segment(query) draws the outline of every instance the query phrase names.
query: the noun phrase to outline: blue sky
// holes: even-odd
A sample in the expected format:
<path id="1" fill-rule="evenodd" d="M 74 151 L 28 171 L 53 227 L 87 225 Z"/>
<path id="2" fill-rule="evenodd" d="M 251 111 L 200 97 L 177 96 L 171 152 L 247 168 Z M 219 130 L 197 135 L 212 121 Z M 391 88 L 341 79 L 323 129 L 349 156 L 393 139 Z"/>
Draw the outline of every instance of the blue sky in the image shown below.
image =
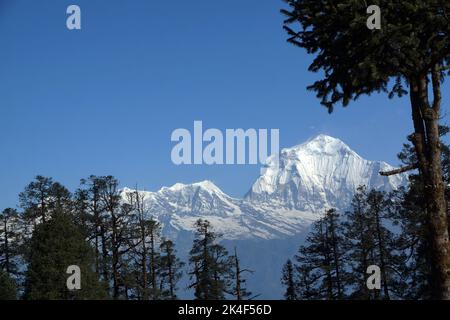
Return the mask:
<path id="1" fill-rule="evenodd" d="M 123 186 L 139 186 L 151 191 L 178 182 L 187 183 L 206 179 L 211 180 L 232 196 L 242 196 L 258 176 L 260 166 L 174 166 L 170 160 L 171 132 L 178 127 L 192 129 L 194 120 L 202 120 L 206 128 L 280 128 L 280 147 L 293 146 L 319 133 L 325 133 L 342 139 L 365 158 L 397 164 L 396 156 L 406 136 L 412 130 L 408 99 L 389 100 L 384 94 L 361 99 L 345 109 L 338 107 L 331 116 L 319 104 L 313 93 L 304 88 L 319 76 L 306 71 L 311 59 L 303 50 L 287 44 L 279 9 L 285 5 L 281 0 L 173 1 L 133 0 L 128 1 L 108 0 L 0 0 L 0 164 L 0 207 L 15 206 L 18 200 L 17 194 L 38 174 L 54 177 L 72 190 L 78 185 L 79 179 L 94 174 L 111 174 L 119 178 Z M 71 4 L 78 4 L 82 11 L 82 31 L 66 30 L 66 8 Z M 444 111 L 448 111 L 449 83 L 444 86 Z"/>

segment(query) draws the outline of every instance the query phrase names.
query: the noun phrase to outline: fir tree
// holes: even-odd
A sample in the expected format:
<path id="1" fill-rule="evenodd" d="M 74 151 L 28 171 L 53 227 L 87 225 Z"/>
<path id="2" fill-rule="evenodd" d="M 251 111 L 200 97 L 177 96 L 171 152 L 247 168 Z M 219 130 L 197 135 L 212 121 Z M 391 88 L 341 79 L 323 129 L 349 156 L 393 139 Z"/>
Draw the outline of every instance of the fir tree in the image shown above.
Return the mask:
<path id="1" fill-rule="evenodd" d="M 421 174 L 414 173 L 409 176 L 410 183 L 407 188 L 401 188 L 391 194 L 391 204 L 392 218 L 395 223 L 399 225 L 401 229 L 398 246 L 403 253 L 404 261 L 399 267 L 399 272 L 403 275 L 401 280 L 397 283 L 399 295 L 406 299 L 428 299 L 432 297 L 431 276 L 432 270 L 431 266 L 432 262 L 430 254 L 431 248 L 431 241 L 427 226 L 426 202 L 424 190 L 424 183 Z M 450 181 L 450 150 L 447 145 L 441 144 L 441 161 L 442 161 L 447 200 L 450 199 L 449 185 Z M 405 143 L 402 150 L 397 156 L 404 166 L 410 166 L 418 161 L 412 143 Z M 449 128 L 445 126 L 440 126 L 440 136 L 448 134 Z"/>
<path id="2" fill-rule="evenodd" d="M 312 230 L 308 235 L 305 245 L 300 247 L 296 256 L 297 268 L 303 273 L 300 275 L 301 279 L 312 286 L 307 290 L 308 299 L 324 299 L 328 300 L 343 299 L 345 295 L 344 285 L 345 285 L 346 274 L 344 266 L 344 253 L 343 249 L 344 243 L 341 227 L 339 223 L 339 216 L 335 210 L 331 209 L 326 212 L 325 216 L 313 224 Z M 301 294 L 300 299 L 307 298 Z"/>
<path id="3" fill-rule="evenodd" d="M 231 266 L 228 254 L 225 248 L 217 243 L 218 235 L 213 232 L 210 223 L 206 220 L 199 219 L 195 224 L 196 230 L 196 237 L 194 241 L 193 246 L 190 252 L 190 257 L 189 261 L 192 267 L 190 274 L 192 282 L 190 288 L 195 288 L 195 297 L 200 300 L 220 300 L 225 298 L 225 294 L 228 289 Z"/>
<path id="4" fill-rule="evenodd" d="M 92 249 L 86 241 L 82 232 L 74 223 L 70 215 L 63 212 L 53 214 L 52 219 L 38 225 L 34 231 L 31 241 L 31 248 L 28 258 L 28 268 L 26 273 L 25 290 L 24 297 L 29 300 L 66 299 L 98 299 L 107 297 L 105 292 L 94 271 L 94 261 L 92 253 Z M 72 265 L 76 265 L 80 267 L 81 271 L 81 290 L 70 291 L 66 285 L 68 274 L 66 274 L 67 268 Z"/>
<path id="5" fill-rule="evenodd" d="M 298 299 L 297 294 L 297 283 L 295 280 L 295 271 L 294 266 L 291 260 L 289 259 L 288 259 L 283 268 L 282 277 L 282 283 L 286 288 L 284 295 L 285 299 L 288 300 L 296 300 Z"/>
<path id="6" fill-rule="evenodd" d="M 0 270 L 3 270 L 9 277 L 18 276 L 18 266 L 20 250 L 20 244 L 22 243 L 22 239 L 20 230 L 21 222 L 17 210 L 9 208 L 0 213 Z"/>
<path id="7" fill-rule="evenodd" d="M 132 229 L 131 225 L 132 219 L 133 206 L 127 203 L 121 203 L 121 193 L 119 189 L 119 181 L 112 176 L 101 177 L 100 186 L 101 184 L 100 196 L 100 200 L 104 209 L 103 222 L 101 225 L 101 233 L 108 237 L 105 241 L 109 240 L 107 244 L 110 249 L 109 257 L 111 265 L 112 295 L 114 299 L 119 299 L 123 297 L 125 284 L 122 275 L 126 274 L 121 268 L 125 267 L 126 259 L 125 255 L 133 249 L 132 240 Z M 108 257 L 103 258 L 109 260 Z"/>
<path id="8" fill-rule="evenodd" d="M 374 263 L 380 267 L 382 284 L 383 298 L 389 300 L 390 298 L 390 286 L 391 278 L 390 274 L 395 270 L 395 266 L 392 245 L 394 242 L 394 236 L 392 232 L 384 226 L 384 220 L 387 214 L 386 201 L 382 192 L 371 190 L 367 196 L 368 209 L 367 214 L 369 219 L 368 224 L 370 227 L 368 231 L 373 238 L 374 245 L 373 258 L 378 263 Z"/>
<path id="9" fill-rule="evenodd" d="M 149 283 L 149 273 L 150 267 L 149 259 L 150 255 L 149 251 L 149 231 L 153 232 L 153 225 L 151 225 L 147 219 L 147 210 L 144 197 L 137 189 L 137 186 L 135 191 L 126 194 L 127 199 L 134 209 L 132 230 L 133 234 L 134 247 L 131 253 L 134 266 L 133 274 L 135 274 L 137 295 L 139 299 L 148 300 L 150 296 Z"/>
<path id="10" fill-rule="evenodd" d="M 109 282 L 109 246 L 108 227 L 105 218 L 105 205 L 101 198 L 105 186 L 104 179 L 106 178 L 92 175 L 89 178 L 81 180 L 81 187 L 76 191 L 79 213 L 83 216 L 86 214 L 85 218 L 80 217 L 80 220 L 85 220 L 87 224 L 85 227 L 87 229 L 89 241 L 93 244 L 95 252 L 95 266 L 96 273 L 101 275 L 104 282 Z"/>
<path id="11" fill-rule="evenodd" d="M 171 300 L 177 299 L 177 282 L 181 279 L 182 275 L 182 269 L 185 264 L 178 259 L 175 254 L 176 253 L 175 246 L 173 242 L 165 239 L 161 242 L 160 247 L 161 254 L 160 261 L 160 273 L 162 286 L 161 287 L 161 293 L 162 297 Z"/>
<path id="12" fill-rule="evenodd" d="M 12 278 L 5 272 L 0 269 L 0 300 L 16 300 L 17 298 L 17 289 L 16 284 Z"/>
<path id="13" fill-rule="evenodd" d="M 351 299 L 372 299 L 376 297 L 377 292 L 368 290 L 366 282 L 367 278 L 367 268 L 375 262 L 371 259 L 374 248 L 374 243 L 370 231 L 369 219 L 367 215 L 367 189 L 363 186 L 359 186 L 354 196 L 351 203 L 352 210 L 346 214 L 346 220 L 343 224 L 344 230 L 344 235 L 346 239 L 346 260 L 351 270 L 347 283 L 352 288 Z"/>
<path id="14" fill-rule="evenodd" d="M 158 243 L 160 239 L 161 225 L 156 220 L 150 219 L 147 223 L 147 227 L 149 239 L 149 248 L 150 264 L 151 286 L 151 297 L 154 299 L 159 299 L 161 293 L 159 289 L 158 282 L 159 267 L 160 255 L 158 249 Z"/>
<path id="15" fill-rule="evenodd" d="M 67 206 L 70 206 L 71 200 L 70 192 L 60 184 L 56 182 L 51 178 L 40 176 L 36 176 L 35 180 L 26 186 L 25 190 L 19 194 L 20 206 L 24 209 L 25 217 L 35 226 L 37 221 L 44 222 L 49 219 L 54 211 L 61 210 L 67 210 Z"/>
<path id="16" fill-rule="evenodd" d="M 391 292 L 396 293 L 395 284 L 397 280 L 396 274 L 398 270 L 398 266 L 403 262 L 402 257 L 398 254 L 397 239 L 393 232 L 385 224 L 392 223 L 390 215 L 389 204 L 386 194 L 375 190 L 367 191 L 365 187 L 361 185 L 358 189 L 352 200 L 352 210 L 346 216 L 346 220 L 343 224 L 346 241 L 346 261 L 351 270 L 347 278 L 347 282 L 352 290 L 351 298 L 358 299 L 391 299 Z M 369 291 L 366 284 L 367 276 L 367 268 L 371 265 L 376 265 L 380 267 L 381 273 L 382 292 L 371 290 Z"/>
<path id="17" fill-rule="evenodd" d="M 383 174 L 390 175 L 418 168 L 424 184 L 425 203 L 427 212 L 426 220 L 430 242 L 430 260 L 432 297 L 438 299 L 450 299 L 450 250 L 446 201 L 441 158 L 441 144 L 439 134 L 439 123 L 442 100 L 441 87 L 450 65 L 450 26 L 449 22 L 450 2 L 439 0 L 393 0 L 377 1 L 382 7 L 382 26 L 380 30 L 369 30 L 366 25 L 368 17 L 366 13 L 368 4 L 364 1 L 344 0 L 337 2 L 333 0 L 286 0 L 290 9 L 281 11 L 287 16 L 284 27 L 288 34 L 290 43 L 304 48 L 316 57 L 308 70 L 315 72 L 323 72 L 323 77 L 308 88 L 315 91 L 322 104 L 331 112 L 336 104 L 341 103 L 345 106 L 363 95 L 369 95 L 374 92 L 388 92 L 390 97 L 399 96 L 409 93 L 414 132 L 411 137 L 417 162 L 406 167 Z"/>

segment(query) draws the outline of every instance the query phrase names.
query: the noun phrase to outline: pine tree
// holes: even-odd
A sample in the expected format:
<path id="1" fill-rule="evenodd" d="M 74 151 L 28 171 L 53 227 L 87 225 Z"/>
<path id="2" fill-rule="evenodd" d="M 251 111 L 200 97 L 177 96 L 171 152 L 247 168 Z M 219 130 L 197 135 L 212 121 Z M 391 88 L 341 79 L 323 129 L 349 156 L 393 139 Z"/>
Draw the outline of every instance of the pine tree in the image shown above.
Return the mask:
<path id="1" fill-rule="evenodd" d="M 308 265 L 302 264 L 298 264 L 300 265 L 295 265 L 294 273 L 297 277 L 298 281 L 294 281 L 297 291 L 296 295 L 298 299 L 307 300 L 316 299 L 319 297 L 319 293 L 315 286 L 318 280 L 313 271 L 315 269 Z M 296 255 L 297 259 L 300 257 Z"/>
<path id="2" fill-rule="evenodd" d="M 92 249 L 86 241 L 82 231 L 75 224 L 69 214 L 61 212 L 53 215 L 51 219 L 38 225 L 34 231 L 31 241 L 31 249 L 28 257 L 28 267 L 26 273 L 25 289 L 24 298 L 30 300 L 41 299 L 45 300 L 62 299 L 98 299 L 107 297 L 105 292 L 94 271 L 94 262 Z M 80 267 L 81 271 L 81 290 L 69 291 L 66 285 L 68 274 L 66 274 L 67 268 L 72 265 L 76 265 Z"/>
<path id="3" fill-rule="evenodd" d="M 24 210 L 25 215 L 30 222 L 35 226 L 37 221 L 44 222 L 49 219 L 54 211 L 61 210 L 67 210 L 67 206 L 70 206 L 71 202 L 71 198 L 70 193 L 67 189 L 57 182 L 54 182 L 52 178 L 40 176 L 36 176 L 35 180 L 26 186 L 25 190 L 19 194 L 20 205 Z"/>
<path id="4" fill-rule="evenodd" d="M 221 300 L 225 298 L 225 293 L 228 291 L 229 279 L 231 272 L 231 265 L 227 250 L 222 246 L 217 243 L 218 237 L 212 230 L 211 224 L 206 220 L 199 219 L 195 224 L 196 230 L 196 237 L 194 240 L 193 246 L 190 252 L 190 257 L 189 261 L 192 267 L 190 274 L 192 282 L 190 288 L 195 288 L 195 297 L 200 300 Z"/>
<path id="5" fill-rule="evenodd" d="M 132 228 L 134 245 L 131 253 L 133 256 L 132 260 L 134 261 L 134 269 L 133 274 L 135 275 L 137 295 L 138 299 L 148 300 L 150 296 L 149 283 L 149 272 L 150 268 L 149 263 L 149 246 L 148 242 L 150 225 L 147 219 L 148 211 L 145 202 L 144 195 L 140 194 L 136 186 L 136 191 L 126 193 L 127 202 L 130 203 L 134 210 Z"/>
<path id="6" fill-rule="evenodd" d="M 177 293 L 176 295 L 178 281 L 182 278 L 182 269 L 185 264 L 178 259 L 175 254 L 176 253 L 174 243 L 170 240 L 165 239 L 161 242 L 160 247 L 161 255 L 160 260 L 160 264 L 161 288 L 161 293 L 162 297 L 171 300 L 177 299 Z"/>
<path id="7" fill-rule="evenodd" d="M 344 287 L 346 279 L 346 274 L 344 266 L 344 254 L 343 250 L 344 244 L 341 227 L 339 220 L 339 216 L 335 210 L 331 209 L 326 212 L 325 216 L 313 224 L 312 229 L 307 238 L 306 245 L 300 247 L 298 253 L 295 258 L 297 263 L 296 268 L 301 271 L 300 277 L 302 282 L 305 282 L 311 285 L 307 292 L 308 299 L 324 299 L 328 300 L 341 299 L 345 298 L 345 292 Z M 300 298 L 302 299 L 306 298 L 301 293 Z"/>
<path id="8" fill-rule="evenodd" d="M 101 177 L 101 185 L 100 200 L 104 209 L 103 222 L 101 225 L 101 234 L 108 237 L 108 247 L 110 247 L 110 255 L 112 286 L 112 295 L 114 299 L 119 299 L 123 297 L 125 293 L 125 282 L 122 275 L 127 274 L 120 268 L 124 268 L 127 260 L 125 255 L 133 249 L 132 240 L 132 229 L 131 225 L 132 219 L 133 206 L 127 203 L 121 203 L 121 193 L 119 189 L 119 181 L 112 176 Z M 108 260 L 108 257 L 103 258 Z"/>
<path id="9" fill-rule="evenodd" d="M 17 298 L 17 288 L 15 283 L 13 279 L 5 272 L 0 269 L 0 300 L 16 300 Z"/>
<path id="10" fill-rule="evenodd" d="M 104 181 L 105 177 L 100 177 L 92 175 L 89 178 L 81 180 L 81 187 L 76 193 L 78 196 L 76 202 L 82 216 L 84 216 L 84 212 L 87 208 L 86 217 L 80 217 L 80 220 L 85 220 L 87 224 L 88 239 L 93 244 L 95 252 L 95 259 L 96 273 L 102 275 L 102 279 L 105 283 L 109 282 L 109 240 L 107 232 L 108 228 L 105 218 L 105 207 L 101 197 L 105 185 Z"/>
<path id="11" fill-rule="evenodd" d="M 391 278 L 390 274 L 395 270 L 395 266 L 392 245 L 395 242 L 393 233 L 385 227 L 383 221 L 388 213 L 384 196 L 384 193 L 373 190 L 372 189 L 367 196 L 368 211 L 367 212 L 369 220 L 368 223 L 370 227 L 369 233 L 373 235 L 374 245 L 373 253 L 378 265 L 380 267 L 382 284 L 383 298 L 389 300 L 390 298 L 390 286 Z"/>
<path id="12" fill-rule="evenodd" d="M 20 230 L 21 222 L 17 210 L 8 207 L 7 209 L 0 213 L 0 270 L 3 270 L 9 277 L 18 276 L 18 268 L 20 249 L 20 245 L 22 241 Z"/>
<path id="13" fill-rule="evenodd" d="M 392 223 L 390 213 L 388 200 L 386 194 L 375 190 L 367 191 L 365 187 L 361 185 L 358 189 L 352 200 L 352 210 L 346 216 L 346 220 L 343 224 L 346 241 L 346 261 L 351 270 L 347 278 L 347 282 L 352 289 L 351 298 L 358 299 L 391 299 L 391 293 L 397 292 L 395 286 L 397 279 L 395 275 L 399 265 L 403 262 L 402 257 L 398 254 L 397 239 L 395 235 L 386 225 Z M 382 293 L 376 290 L 369 291 L 366 284 L 367 276 L 367 268 L 371 265 L 376 265 L 380 267 L 381 273 Z"/>
<path id="14" fill-rule="evenodd" d="M 392 219 L 400 227 L 400 233 L 396 245 L 403 262 L 396 267 L 401 278 L 395 283 L 396 289 L 396 294 L 401 298 L 410 300 L 427 299 L 431 299 L 430 274 L 429 238 L 427 234 L 426 221 L 426 213 L 423 201 L 422 184 L 413 177 L 410 177 L 411 182 L 408 188 L 401 188 L 391 194 L 391 205 Z"/>
<path id="15" fill-rule="evenodd" d="M 343 224 L 344 230 L 344 235 L 346 239 L 346 261 L 351 269 L 347 283 L 352 289 L 351 299 L 372 299 L 376 298 L 377 292 L 368 290 L 366 283 L 367 277 L 367 268 L 371 265 L 375 263 L 371 258 L 373 256 L 374 244 L 370 230 L 369 220 L 367 214 L 368 209 L 367 198 L 367 191 L 365 186 L 359 186 L 354 196 L 351 203 L 352 210 L 346 214 L 346 220 Z"/>
<path id="16" fill-rule="evenodd" d="M 424 184 L 425 203 L 427 212 L 426 222 L 430 239 L 430 257 L 432 297 L 436 299 L 450 299 L 450 250 L 447 211 L 446 190 L 443 178 L 439 129 L 442 102 L 441 85 L 450 66 L 450 26 L 449 22 L 450 2 L 439 0 L 386 0 L 382 2 L 382 26 L 380 30 L 369 30 L 366 25 L 367 19 L 366 11 L 368 5 L 365 1 L 342 0 L 337 3 L 333 0 L 286 0 L 290 9 L 281 11 L 287 16 L 284 27 L 288 34 L 290 43 L 304 48 L 316 57 L 308 70 L 315 72 L 323 71 L 323 78 L 308 87 L 314 91 L 331 113 L 336 104 L 341 103 L 345 106 L 362 95 L 369 95 L 374 92 L 388 92 L 390 98 L 409 93 L 414 129 L 411 139 L 417 161 L 409 166 L 385 173 L 385 175 L 397 174 L 414 168 L 418 168 Z"/>
<path id="17" fill-rule="evenodd" d="M 282 277 L 282 283 L 286 288 L 286 292 L 285 290 L 284 296 L 286 300 L 296 300 L 298 299 L 297 292 L 297 283 L 295 280 L 295 271 L 294 266 L 291 260 L 289 259 L 288 259 L 283 268 Z"/>
<path id="18" fill-rule="evenodd" d="M 431 266 L 430 246 L 431 246 L 430 236 L 428 232 L 427 223 L 426 205 L 423 180 L 421 174 L 411 174 L 409 177 L 410 183 L 407 188 L 402 188 L 392 193 L 391 197 L 392 199 L 391 209 L 393 213 L 393 220 L 400 226 L 401 230 L 398 247 L 403 253 L 404 260 L 399 271 L 403 276 L 401 280 L 398 284 L 399 288 L 398 292 L 400 296 L 406 299 L 428 299 L 432 297 L 431 276 L 432 271 Z M 447 145 L 442 144 L 441 162 L 442 161 L 447 200 L 450 199 L 450 188 L 448 187 L 450 182 L 450 150 Z M 418 161 L 412 143 L 405 143 L 402 150 L 398 155 L 399 159 L 404 166 L 410 166 Z M 449 132 L 449 128 L 445 126 L 439 126 L 440 136 L 444 136 Z"/>
<path id="19" fill-rule="evenodd" d="M 147 226 L 148 234 L 150 239 L 149 246 L 150 265 L 151 285 L 151 297 L 154 299 L 160 299 L 160 291 L 158 285 L 158 280 L 160 255 L 158 251 L 158 242 L 160 238 L 161 226 L 157 221 L 151 219 L 147 222 Z"/>

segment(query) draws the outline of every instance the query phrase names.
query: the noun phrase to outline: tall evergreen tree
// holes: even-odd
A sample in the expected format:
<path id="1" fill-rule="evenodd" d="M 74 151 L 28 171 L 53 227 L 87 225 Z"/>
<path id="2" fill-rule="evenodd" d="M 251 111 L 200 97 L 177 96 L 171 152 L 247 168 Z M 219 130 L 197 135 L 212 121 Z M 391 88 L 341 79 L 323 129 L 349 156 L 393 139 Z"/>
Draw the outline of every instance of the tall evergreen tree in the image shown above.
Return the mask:
<path id="1" fill-rule="evenodd" d="M 450 66 L 450 26 L 449 22 L 450 2 L 439 0 L 391 0 L 375 1 L 382 9 L 382 26 L 380 30 L 369 30 L 366 24 L 368 17 L 366 13 L 368 4 L 364 1 L 344 0 L 286 0 L 289 9 L 281 11 L 287 16 L 284 27 L 288 34 L 290 43 L 304 48 L 316 57 L 308 70 L 315 72 L 323 71 L 323 77 L 308 88 L 316 92 L 322 103 L 331 112 L 336 104 L 341 103 L 345 106 L 362 95 L 368 95 L 374 92 L 389 92 L 389 97 L 400 96 L 409 93 L 414 132 L 411 137 L 417 161 L 410 166 L 384 174 L 394 174 L 415 168 L 419 169 L 424 185 L 427 225 L 430 242 L 430 257 L 432 297 L 438 299 L 450 299 L 450 250 L 446 201 L 441 158 L 441 144 L 439 136 L 439 122 L 442 102 L 441 85 Z"/>
<path id="2" fill-rule="evenodd" d="M 335 210 L 331 209 L 326 212 L 325 216 L 313 224 L 312 229 L 307 238 L 305 245 L 300 247 L 296 256 L 297 268 L 302 272 L 300 275 L 302 282 L 306 281 L 311 286 L 307 293 L 309 299 L 324 299 L 328 300 L 341 299 L 345 298 L 345 292 L 344 287 L 346 279 L 346 272 L 344 266 L 344 251 L 343 253 L 344 240 L 342 234 L 341 226 L 339 222 L 339 216 Z"/>
<path id="3" fill-rule="evenodd" d="M 373 256 L 374 244 L 372 240 L 372 235 L 369 231 L 370 227 L 367 215 L 367 189 L 363 186 L 359 186 L 354 196 L 351 203 L 352 210 L 346 214 L 346 220 L 343 224 L 344 230 L 344 234 L 347 243 L 346 248 L 346 261 L 351 269 L 348 279 L 348 284 L 352 289 L 351 299 L 372 299 L 376 298 L 377 292 L 368 290 L 366 283 L 367 277 L 367 268 L 371 265 L 376 263 L 370 258 Z"/>
<path id="4" fill-rule="evenodd" d="M 119 189 L 119 181 L 112 176 L 101 177 L 101 187 L 100 200 L 105 210 L 101 228 L 106 228 L 109 240 L 110 251 L 112 290 L 112 295 L 114 299 L 121 299 L 125 293 L 124 289 L 125 285 L 122 275 L 126 274 L 123 269 L 127 260 L 125 255 L 133 249 L 132 240 L 132 229 L 131 225 L 132 219 L 133 206 L 129 204 L 121 202 L 121 192 Z M 105 230 L 100 230 L 103 234 Z"/>
<path id="5" fill-rule="evenodd" d="M 189 287 L 195 289 L 195 297 L 200 300 L 220 300 L 225 298 L 229 283 L 229 278 L 231 271 L 231 266 L 227 251 L 224 247 L 217 243 L 218 235 L 212 231 L 211 224 L 206 220 L 199 219 L 195 224 L 196 230 L 196 237 L 194 240 L 193 246 L 190 252 L 190 257 L 189 261 L 192 267 L 190 274 L 192 282 Z"/>
<path id="6" fill-rule="evenodd" d="M 0 270 L 3 270 L 10 277 L 18 275 L 18 260 L 20 252 L 20 245 L 22 242 L 20 229 L 21 223 L 17 210 L 11 208 L 7 208 L 0 213 Z"/>
<path id="7" fill-rule="evenodd" d="M 149 272 L 150 268 L 149 263 L 149 235 L 149 228 L 151 228 L 147 219 L 148 212 L 143 194 L 140 193 L 137 188 L 133 191 L 126 194 L 128 203 L 130 203 L 134 210 L 132 231 L 133 233 L 134 248 L 131 252 L 135 266 L 133 273 L 135 275 L 136 285 L 136 293 L 139 299 L 148 300 L 150 296 L 149 283 Z"/>
<path id="8" fill-rule="evenodd" d="M 390 274 L 392 274 L 395 269 L 394 257 L 392 245 L 395 242 L 393 233 L 385 226 L 383 221 L 388 213 L 386 205 L 386 201 L 382 192 L 371 190 L 367 196 L 368 209 L 367 214 L 369 219 L 368 223 L 370 227 L 368 231 L 373 236 L 374 244 L 373 257 L 377 261 L 376 265 L 380 266 L 382 284 L 383 298 L 389 300 L 390 298 L 390 283 L 392 280 Z"/>
<path id="9" fill-rule="evenodd" d="M 19 194 L 20 205 L 24 210 L 25 216 L 34 226 L 37 221 L 45 222 L 55 210 L 62 209 L 70 203 L 70 192 L 60 184 L 56 182 L 51 178 L 40 176 L 38 175 L 31 183 L 27 185 L 24 191 Z"/>
<path id="10" fill-rule="evenodd" d="M 399 288 L 399 295 L 406 299 L 428 299 L 432 297 L 431 276 L 432 275 L 430 250 L 431 242 L 429 231 L 427 224 L 426 203 L 423 180 L 421 174 L 411 174 L 409 177 L 410 183 L 407 188 L 402 188 L 394 192 L 391 196 L 391 208 L 393 220 L 399 225 L 401 230 L 400 234 L 398 248 L 403 251 L 404 259 L 400 272 L 403 276 L 401 281 L 397 285 L 404 288 Z M 446 144 L 441 145 L 442 150 L 441 157 L 446 188 L 446 194 L 447 200 L 450 199 L 450 155 L 450 149 Z M 414 151 L 414 146 L 410 143 L 405 143 L 402 150 L 397 156 L 404 166 L 411 166 L 417 162 L 417 157 Z M 445 126 L 440 126 L 440 136 L 446 135 L 449 131 L 449 128 Z"/>
<path id="11" fill-rule="evenodd" d="M 160 247 L 161 254 L 160 261 L 160 265 L 161 289 L 161 293 L 162 297 L 168 299 L 173 300 L 177 299 L 177 282 L 181 279 L 182 275 L 182 270 L 184 263 L 174 254 L 176 253 L 174 243 L 170 240 L 165 239 L 161 242 Z"/>
<path id="12" fill-rule="evenodd" d="M 31 249 L 28 258 L 28 266 L 26 274 L 25 289 L 24 297 L 29 300 L 42 299 L 46 300 L 61 299 L 98 299 L 106 297 L 105 291 L 94 271 L 94 263 L 92 249 L 86 241 L 83 233 L 75 224 L 69 214 L 61 212 L 53 215 L 52 219 L 38 225 L 34 231 L 31 241 Z M 66 272 L 68 267 L 75 264 L 81 268 L 81 290 L 72 291 L 67 288 L 66 283 L 68 275 Z"/>
<path id="13" fill-rule="evenodd" d="M 147 229 L 150 241 L 149 242 L 150 271 L 151 281 L 151 297 L 154 299 L 159 299 L 161 293 L 158 286 L 159 266 L 160 258 L 160 254 L 158 250 L 158 244 L 160 240 L 161 234 L 161 227 L 160 223 L 155 220 L 151 219 L 147 221 Z"/>
<path id="14" fill-rule="evenodd" d="M 77 198 L 76 203 L 78 203 L 79 213 L 84 216 L 86 208 L 87 210 L 85 218 L 80 217 L 80 220 L 85 220 L 87 224 L 88 239 L 93 244 L 95 252 L 96 270 L 97 274 L 101 274 L 103 281 L 109 282 L 109 243 L 108 228 L 105 216 L 105 205 L 101 198 L 105 185 L 104 181 L 105 177 L 100 177 L 92 175 L 86 179 L 82 179 L 80 189 L 76 192 Z"/>
<path id="15" fill-rule="evenodd" d="M 16 300 L 17 298 L 17 288 L 16 284 L 12 278 L 5 272 L 0 269 L 0 300 Z"/>
<path id="16" fill-rule="evenodd" d="M 345 249 L 346 253 L 345 255 L 346 261 L 351 270 L 347 278 L 347 281 L 352 290 L 351 298 L 358 299 L 390 299 L 392 294 L 396 295 L 396 286 L 398 267 L 404 261 L 398 252 L 399 250 L 396 235 L 386 226 L 389 224 L 393 225 L 389 208 L 389 202 L 385 193 L 373 190 L 367 191 L 365 187 L 361 185 L 358 189 L 352 200 L 352 210 L 346 215 L 346 219 L 343 225 L 346 242 Z M 372 265 L 376 265 L 380 267 L 381 273 L 382 292 L 370 290 L 369 291 L 366 284 L 367 276 L 367 268 Z"/>
<path id="17" fill-rule="evenodd" d="M 282 275 L 282 283 L 286 288 L 284 295 L 284 296 L 286 300 L 296 300 L 298 299 L 297 292 L 297 283 L 296 279 L 294 266 L 291 260 L 289 259 L 288 259 L 283 268 Z"/>
<path id="18" fill-rule="evenodd" d="M 394 223 L 398 224 L 400 231 L 396 246 L 400 253 L 403 261 L 397 266 L 400 277 L 396 284 L 396 294 L 403 299 L 431 299 L 430 277 L 431 273 L 430 265 L 429 246 L 429 238 L 427 234 L 425 207 L 423 201 L 422 185 L 411 176 L 411 185 L 407 188 L 401 188 L 391 194 L 391 210 Z"/>

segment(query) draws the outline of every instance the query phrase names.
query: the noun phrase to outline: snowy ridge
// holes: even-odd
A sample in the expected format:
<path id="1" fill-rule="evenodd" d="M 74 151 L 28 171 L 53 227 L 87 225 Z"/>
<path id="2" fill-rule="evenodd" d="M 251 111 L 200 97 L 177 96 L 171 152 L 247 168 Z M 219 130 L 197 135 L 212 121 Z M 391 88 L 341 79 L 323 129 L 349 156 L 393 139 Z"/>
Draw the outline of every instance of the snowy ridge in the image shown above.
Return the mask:
<path id="1" fill-rule="evenodd" d="M 302 144 L 291 148 L 282 149 L 279 168 L 274 166 L 273 159 L 269 159 L 268 165 L 263 175 L 260 176 L 243 199 L 237 199 L 227 195 L 210 180 L 191 184 L 178 183 L 170 187 L 164 187 L 156 192 L 140 191 L 144 196 L 148 214 L 163 223 L 163 233 L 174 238 L 182 231 L 192 232 L 195 221 L 200 218 L 209 220 L 217 231 L 222 234 L 225 239 L 232 240 L 259 239 L 280 239 L 303 233 L 327 208 L 346 209 L 357 187 L 363 185 L 380 190 L 389 191 L 407 183 L 407 176 L 381 177 L 378 171 L 391 169 L 391 166 L 383 162 L 365 160 L 340 140 L 326 135 L 320 135 Z M 125 201 L 126 194 L 135 190 L 124 188 L 122 196 Z"/>

